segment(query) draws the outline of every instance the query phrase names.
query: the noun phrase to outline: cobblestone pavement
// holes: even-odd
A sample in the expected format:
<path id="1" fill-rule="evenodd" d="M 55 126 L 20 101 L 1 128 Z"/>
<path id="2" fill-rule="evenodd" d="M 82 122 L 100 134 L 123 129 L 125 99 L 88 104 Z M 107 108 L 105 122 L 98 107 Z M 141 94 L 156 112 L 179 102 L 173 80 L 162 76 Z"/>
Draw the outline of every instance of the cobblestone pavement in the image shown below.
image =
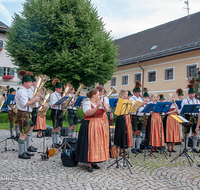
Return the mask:
<path id="1" fill-rule="evenodd" d="M 193 167 L 190 167 L 186 159 L 186 157 L 182 156 L 173 162 L 169 162 L 179 153 L 173 154 L 170 158 L 166 159 L 163 154 L 156 153 L 157 158 L 147 156 L 144 163 L 143 154 L 138 155 L 135 159 L 132 153 L 129 161 L 132 163 L 133 167 L 131 167 L 133 174 L 130 173 L 128 167 L 120 167 L 117 169 L 115 165 L 108 169 L 107 168 L 115 159 L 111 159 L 104 163 L 100 163 L 101 169 L 91 173 L 87 172 L 85 164 L 79 164 L 75 167 L 69 168 L 63 166 L 60 157 L 60 152 L 52 157 L 47 161 L 41 161 L 40 153 L 36 153 L 30 160 L 26 160 L 18 159 L 18 144 L 14 141 L 15 145 L 13 145 L 11 140 L 8 140 L 7 148 L 11 151 L 4 151 L 5 144 L 4 142 L 0 144 L 0 158 L 1 162 L 0 169 L 0 189 L 15 189 L 13 190 L 22 189 L 76 189 L 85 190 L 112 189 L 136 189 L 140 190 L 147 189 L 200 189 L 200 169 L 197 165 L 200 161 L 199 155 L 195 153 L 195 157 Z M 33 146 L 38 147 L 38 151 L 41 152 L 43 145 L 43 139 L 36 138 L 36 133 L 33 133 Z M 9 136 L 9 131 L 4 130 L 0 130 L 0 141 Z M 51 146 L 51 138 L 46 141 L 46 145 Z M 176 146 L 176 150 L 178 150 L 180 146 Z M 12 149 L 16 149 L 13 152 Z M 193 157 L 192 154 L 189 153 Z"/>

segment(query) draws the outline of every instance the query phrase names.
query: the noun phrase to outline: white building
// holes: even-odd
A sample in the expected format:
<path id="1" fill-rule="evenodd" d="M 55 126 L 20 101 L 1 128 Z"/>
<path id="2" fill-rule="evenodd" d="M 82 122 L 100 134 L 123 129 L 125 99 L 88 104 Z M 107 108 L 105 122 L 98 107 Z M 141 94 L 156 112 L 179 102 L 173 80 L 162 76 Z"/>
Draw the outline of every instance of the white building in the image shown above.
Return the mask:
<path id="1" fill-rule="evenodd" d="M 0 85 L 5 86 L 3 87 L 9 86 L 14 88 L 17 90 L 18 86 L 19 88 L 21 84 L 21 80 L 18 77 L 16 72 L 17 70 L 17 66 L 13 65 L 11 59 L 7 54 L 7 52 L 5 49 L 5 41 L 7 40 L 6 31 L 7 31 L 9 27 L 0 21 Z M 3 79 L 7 77 L 4 76 L 9 76 L 9 75 L 13 77 L 13 79 Z"/>

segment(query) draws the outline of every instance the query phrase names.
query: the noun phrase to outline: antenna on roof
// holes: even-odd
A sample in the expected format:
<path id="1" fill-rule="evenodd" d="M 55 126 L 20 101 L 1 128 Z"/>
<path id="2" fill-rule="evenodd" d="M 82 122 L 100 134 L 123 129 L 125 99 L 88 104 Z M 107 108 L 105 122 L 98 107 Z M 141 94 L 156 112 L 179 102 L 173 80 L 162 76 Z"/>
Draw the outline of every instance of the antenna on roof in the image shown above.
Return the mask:
<path id="1" fill-rule="evenodd" d="M 188 21 L 190 19 L 189 10 L 190 9 L 189 6 L 189 2 L 190 1 L 186 0 L 184 2 L 186 5 L 186 9 L 185 7 L 183 8 L 187 10 L 188 16 Z"/>

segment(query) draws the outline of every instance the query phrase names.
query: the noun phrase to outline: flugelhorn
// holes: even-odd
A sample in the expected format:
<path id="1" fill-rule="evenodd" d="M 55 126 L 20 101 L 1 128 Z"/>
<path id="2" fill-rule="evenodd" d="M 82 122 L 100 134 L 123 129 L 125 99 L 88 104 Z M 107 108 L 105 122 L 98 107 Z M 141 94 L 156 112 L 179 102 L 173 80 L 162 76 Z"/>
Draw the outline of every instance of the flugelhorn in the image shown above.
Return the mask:
<path id="1" fill-rule="evenodd" d="M 40 94 L 42 91 L 42 89 L 45 83 L 51 79 L 46 75 L 42 74 L 40 74 L 36 76 L 36 82 L 37 80 L 36 84 L 33 94 L 32 100 L 35 96 L 36 96 Z M 32 108 L 35 108 L 35 104 L 32 104 Z"/>
<path id="2" fill-rule="evenodd" d="M 107 96 L 107 98 L 110 98 L 111 95 L 117 93 L 116 89 L 112 87 L 111 86 L 111 90 Z"/>
<path id="3" fill-rule="evenodd" d="M 52 90 L 48 89 L 47 89 L 45 93 L 46 93 L 44 100 L 41 102 L 41 108 L 40 106 L 38 110 L 38 114 L 40 117 L 44 117 L 46 114 L 46 113 L 49 108 L 49 103 L 50 97 L 53 92 Z"/>
<path id="4" fill-rule="evenodd" d="M 5 98 L 3 96 L 4 93 L 7 93 L 7 89 L 5 87 L 1 86 L 0 87 L 0 111 L 5 101 Z"/>

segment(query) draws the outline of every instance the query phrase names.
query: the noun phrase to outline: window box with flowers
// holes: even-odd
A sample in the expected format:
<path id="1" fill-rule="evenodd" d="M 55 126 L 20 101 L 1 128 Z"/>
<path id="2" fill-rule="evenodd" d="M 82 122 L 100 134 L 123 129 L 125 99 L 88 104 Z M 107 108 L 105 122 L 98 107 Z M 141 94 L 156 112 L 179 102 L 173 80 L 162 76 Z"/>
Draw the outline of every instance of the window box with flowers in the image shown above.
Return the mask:
<path id="1" fill-rule="evenodd" d="M 14 77 L 8 74 L 9 75 L 3 75 L 2 78 L 4 80 L 10 80 L 14 78 Z"/>
<path id="2" fill-rule="evenodd" d="M 188 80 L 187 80 L 189 84 L 195 85 L 194 86 L 195 94 L 195 98 L 199 99 L 200 101 L 200 94 L 199 90 L 200 84 L 200 69 L 198 68 L 197 68 L 193 76 L 190 74 Z"/>

